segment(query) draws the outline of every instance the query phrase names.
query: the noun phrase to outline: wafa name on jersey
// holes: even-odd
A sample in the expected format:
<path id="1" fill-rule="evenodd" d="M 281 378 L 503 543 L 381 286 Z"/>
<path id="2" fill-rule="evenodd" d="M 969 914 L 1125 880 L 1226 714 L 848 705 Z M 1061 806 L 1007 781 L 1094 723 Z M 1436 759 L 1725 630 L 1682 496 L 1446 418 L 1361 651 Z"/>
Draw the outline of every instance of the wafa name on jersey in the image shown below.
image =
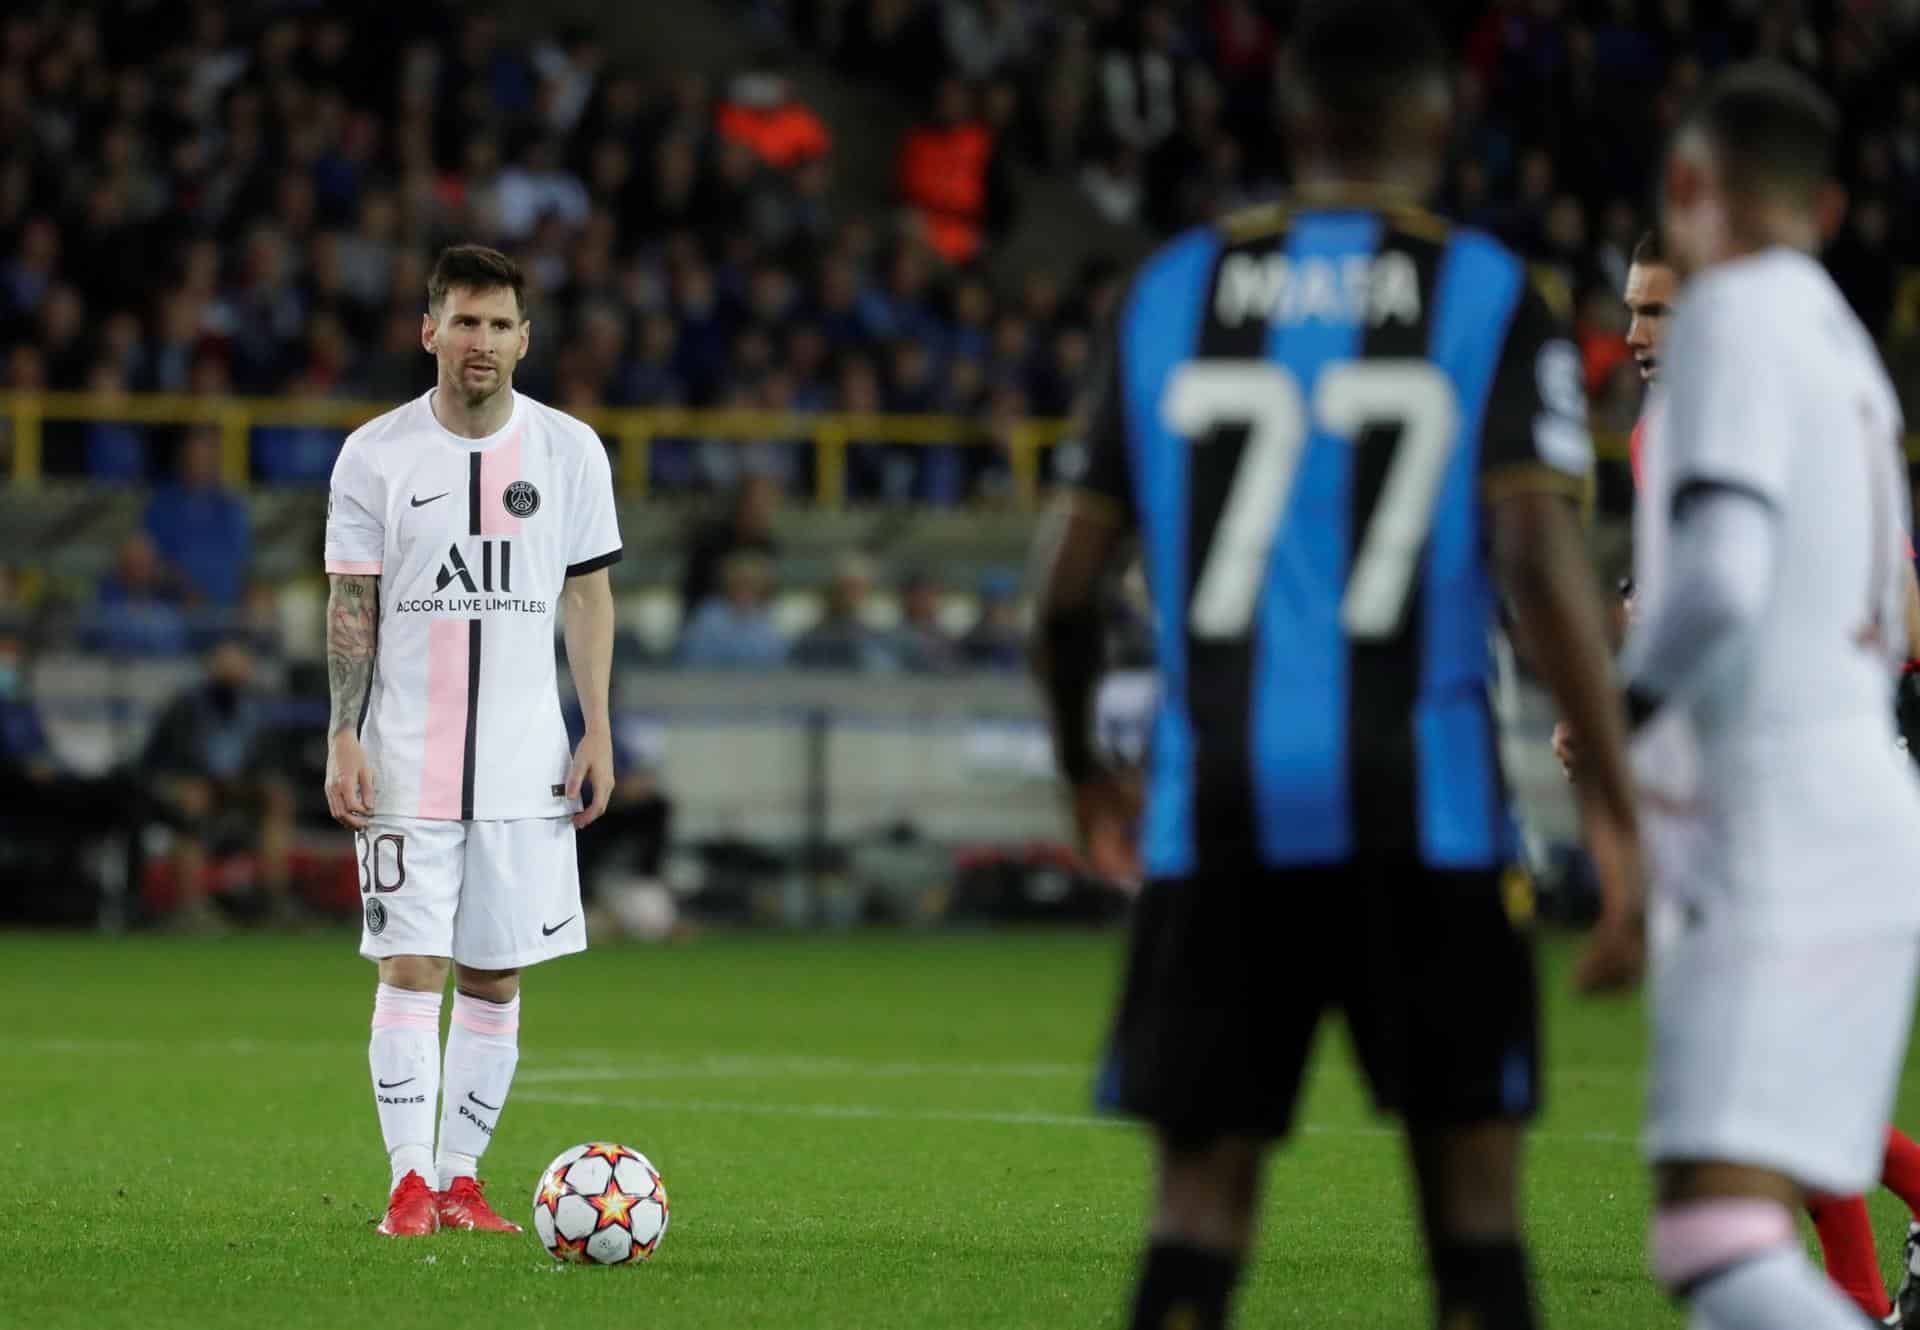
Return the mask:
<path id="1" fill-rule="evenodd" d="M 1225 326 L 1236 327 L 1251 317 L 1272 323 L 1294 324 L 1314 321 L 1380 327 L 1391 320 L 1410 325 L 1418 323 L 1422 313 L 1419 271 L 1410 255 L 1390 248 L 1375 255 L 1355 255 L 1338 258 L 1307 257 L 1295 260 L 1282 253 L 1232 253 L 1222 261 L 1214 296 L 1215 315 Z"/>

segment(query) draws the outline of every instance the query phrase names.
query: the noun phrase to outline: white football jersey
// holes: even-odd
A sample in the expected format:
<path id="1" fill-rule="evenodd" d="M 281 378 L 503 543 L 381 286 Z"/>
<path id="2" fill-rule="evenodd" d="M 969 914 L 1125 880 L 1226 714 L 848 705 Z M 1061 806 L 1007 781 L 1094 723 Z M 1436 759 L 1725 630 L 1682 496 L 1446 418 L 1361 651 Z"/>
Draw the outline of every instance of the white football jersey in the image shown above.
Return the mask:
<path id="1" fill-rule="evenodd" d="M 431 391 L 353 432 L 338 458 L 332 477 L 324 552 L 327 573 L 380 576 L 380 613 L 375 667 L 360 734 L 375 773 L 377 814 L 398 817 L 488 820 L 562 816 L 575 808 L 563 795 L 570 757 L 557 688 L 553 623 L 565 579 L 608 566 L 622 555 L 610 468 L 603 443 L 586 424 L 517 393 L 507 424 L 488 438 L 466 439 L 443 428 L 430 409 Z"/>
<path id="2" fill-rule="evenodd" d="M 1761 896 L 1795 895 L 1809 906 L 1826 895 L 1853 857 L 1920 853 L 1920 792 L 1894 742 L 1893 688 L 1904 646 L 1902 563 L 1909 545 L 1900 406 L 1874 345 L 1819 262 L 1795 250 L 1775 249 L 1718 266 L 1692 279 L 1678 306 L 1662 355 L 1662 392 L 1651 413 L 1635 520 L 1635 591 L 1641 624 L 1657 618 L 1668 588 L 1674 498 L 1695 487 L 1734 488 L 1756 496 L 1777 514 L 1773 583 L 1752 637 L 1707 691 L 1657 721 L 1635 741 L 1635 772 L 1648 793 L 1701 808 L 1718 847 L 1716 876 Z M 1909 903 L 1920 899 L 1904 879 L 1864 865 L 1854 881 L 1892 884 Z M 1915 906 L 1887 897 L 1878 908 L 1908 918 Z"/>

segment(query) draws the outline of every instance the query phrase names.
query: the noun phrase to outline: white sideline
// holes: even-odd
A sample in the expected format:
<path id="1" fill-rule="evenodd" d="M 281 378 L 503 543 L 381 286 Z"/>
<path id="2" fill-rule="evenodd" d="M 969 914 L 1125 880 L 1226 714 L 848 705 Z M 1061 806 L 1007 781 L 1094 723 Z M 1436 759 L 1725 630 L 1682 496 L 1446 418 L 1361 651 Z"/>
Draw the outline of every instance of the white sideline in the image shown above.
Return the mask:
<path id="1" fill-rule="evenodd" d="M 983 1125 L 1105 1129 L 1132 1126 L 1124 1119 L 1088 1114 L 817 1103 L 797 1103 L 600 1095 L 538 1088 L 583 1083 L 627 1083 L 666 1079 L 823 1078 L 872 1081 L 941 1077 L 1038 1080 L 1063 1079 L 1090 1083 L 1098 1070 L 1090 1063 L 1054 1062 L 867 1061 L 853 1058 L 727 1055 L 688 1059 L 622 1058 L 618 1067 L 606 1066 L 607 1049 L 543 1049 L 561 1061 L 597 1059 L 592 1066 L 526 1066 L 517 1075 L 517 1102 L 766 1117 L 940 1122 Z M 0 1042 L 0 1055 L 54 1053 L 105 1056 L 141 1055 L 364 1054 L 364 1042 L 232 1038 L 173 1042 L 111 1038 L 65 1037 Z M 1636 1146 L 1638 1137 L 1621 1133 L 1531 1130 L 1529 1140 L 1615 1146 Z M 1400 1129 L 1388 1123 L 1303 1124 L 1299 1134 L 1338 1137 L 1391 1137 Z M 1608 1070 L 1569 1068 L 1548 1074 L 1550 1081 L 1616 1080 Z"/>

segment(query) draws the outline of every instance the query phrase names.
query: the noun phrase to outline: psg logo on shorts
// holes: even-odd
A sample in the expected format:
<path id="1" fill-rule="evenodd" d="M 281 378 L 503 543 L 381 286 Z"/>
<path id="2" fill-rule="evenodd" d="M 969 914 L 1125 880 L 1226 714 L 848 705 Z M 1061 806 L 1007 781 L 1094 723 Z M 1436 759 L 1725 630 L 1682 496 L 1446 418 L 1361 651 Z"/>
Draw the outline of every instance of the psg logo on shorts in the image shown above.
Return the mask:
<path id="1" fill-rule="evenodd" d="M 506 486 L 503 492 L 503 504 L 508 512 L 518 518 L 526 518 L 535 513 L 540 505 L 540 497 L 536 488 L 530 483 L 524 480 L 517 480 Z"/>
<path id="2" fill-rule="evenodd" d="M 364 911 L 366 928 L 370 935 L 377 936 L 382 933 L 387 921 L 385 906 L 375 897 L 366 899 Z"/>

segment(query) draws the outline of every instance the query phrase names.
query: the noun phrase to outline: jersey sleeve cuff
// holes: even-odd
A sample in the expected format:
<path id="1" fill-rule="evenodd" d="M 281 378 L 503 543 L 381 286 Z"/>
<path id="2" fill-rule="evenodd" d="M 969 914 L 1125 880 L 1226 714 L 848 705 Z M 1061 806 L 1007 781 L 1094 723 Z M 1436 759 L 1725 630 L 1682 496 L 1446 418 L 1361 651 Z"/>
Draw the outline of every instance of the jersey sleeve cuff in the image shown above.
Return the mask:
<path id="1" fill-rule="evenodd" d="M 379 560 L 361 561 L 329 559 L 325 561 L 325 572 L 329 574 L 352 576 L 380 576 L 384 565 Z"/>
<path id="2" fill-rule="evenodd" d="M 620 561 L 623 556 L 623 547 L 618 547 L 601 555 L 567 566 L 564 576 L 568 579 L 597 571 Z"/>

